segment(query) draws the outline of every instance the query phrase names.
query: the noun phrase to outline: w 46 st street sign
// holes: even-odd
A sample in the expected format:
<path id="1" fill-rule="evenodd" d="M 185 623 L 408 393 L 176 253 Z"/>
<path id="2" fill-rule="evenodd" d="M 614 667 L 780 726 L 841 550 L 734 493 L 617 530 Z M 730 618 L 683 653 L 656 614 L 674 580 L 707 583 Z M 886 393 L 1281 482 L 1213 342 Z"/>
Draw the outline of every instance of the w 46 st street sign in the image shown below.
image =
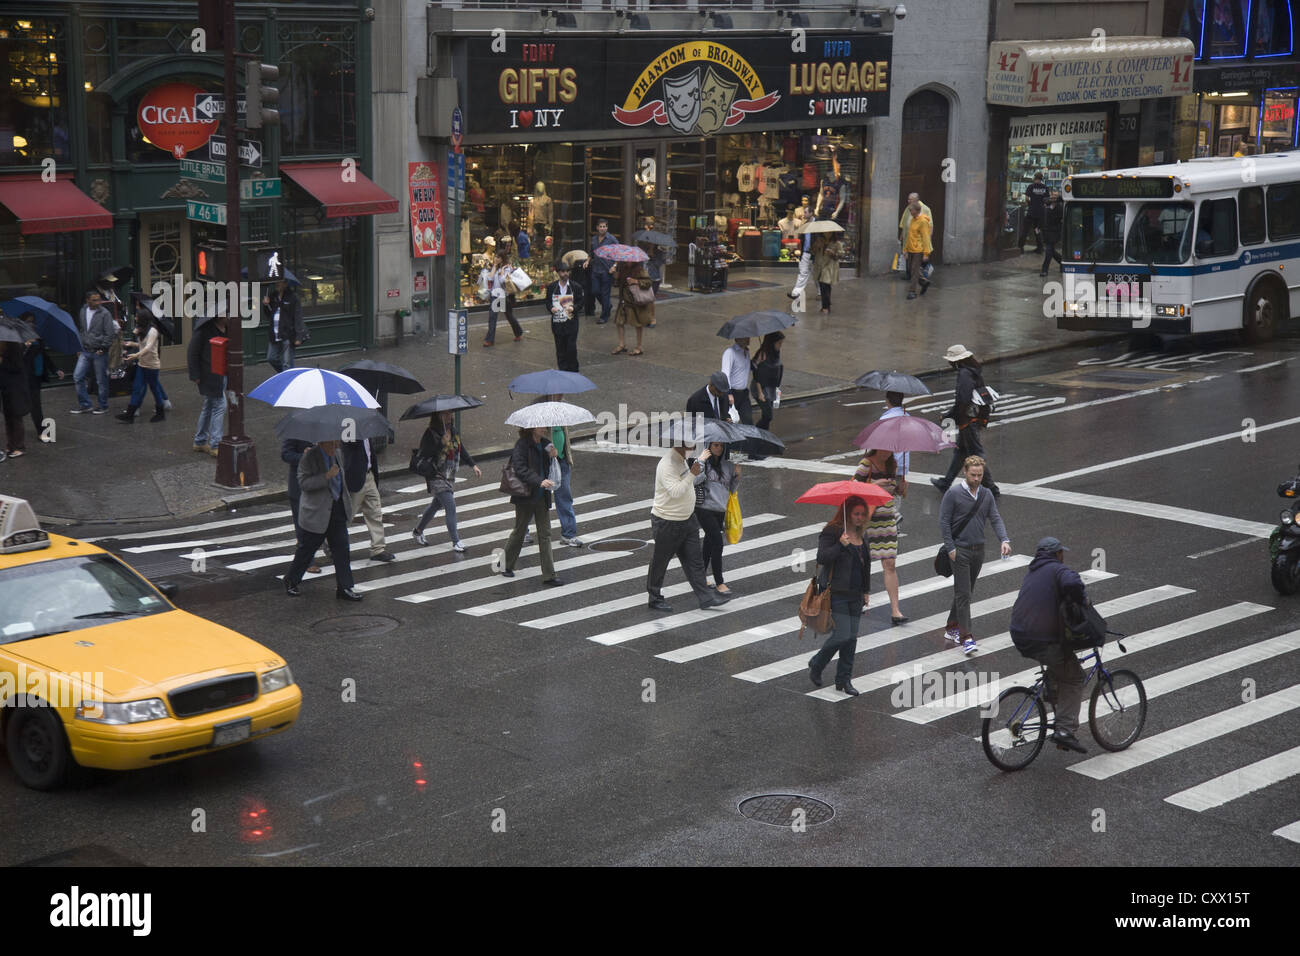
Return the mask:
<path id="1" fill-rule="evenodd" d="M 227 212 L 226 205 L 221 203 L 211 203 L 192 200 L 187 200 L 186 219 L 217 225 L 227 225 Z"/>

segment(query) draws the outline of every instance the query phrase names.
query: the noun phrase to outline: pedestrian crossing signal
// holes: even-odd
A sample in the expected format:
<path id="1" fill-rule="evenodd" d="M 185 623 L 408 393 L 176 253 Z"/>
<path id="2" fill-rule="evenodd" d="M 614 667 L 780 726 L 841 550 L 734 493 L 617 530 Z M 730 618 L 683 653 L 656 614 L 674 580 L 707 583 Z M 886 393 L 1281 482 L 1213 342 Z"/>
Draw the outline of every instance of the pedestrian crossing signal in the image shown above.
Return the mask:
<path id="1" fill-rule="evenodd" d="M 224 278 L 224 250 L 208 244 L 200 244 L 197 249 L 196 262 L 196 271 L 199 277 L 205 279 L 219 280 Z"/>
<path id="2" fill-rule="evenodd" d="M 255 252 L 254 257 L 254 280 L 261 282 L 274 282 L 286 278 L 281 249 L 263 249 Z"/>

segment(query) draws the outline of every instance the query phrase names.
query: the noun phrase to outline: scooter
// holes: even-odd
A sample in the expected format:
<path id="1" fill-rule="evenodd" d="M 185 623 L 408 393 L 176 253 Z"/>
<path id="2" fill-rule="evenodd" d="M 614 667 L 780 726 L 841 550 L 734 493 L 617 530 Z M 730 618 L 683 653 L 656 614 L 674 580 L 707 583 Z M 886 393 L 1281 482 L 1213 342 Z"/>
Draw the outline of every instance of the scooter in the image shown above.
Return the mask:
<path id="1" fill-rule="evenodd" d="M 1293 595 L 1300 589 L 1300 475 L 1279 485 L 1277 492 L 1280 497 L 1288 499 L 1289 505 L 1280 514 L 1278 527 L 1271 533 L 1269 541 L 1271 560 L 1271 578 L 1274 588 L 1283 595 Z"/>

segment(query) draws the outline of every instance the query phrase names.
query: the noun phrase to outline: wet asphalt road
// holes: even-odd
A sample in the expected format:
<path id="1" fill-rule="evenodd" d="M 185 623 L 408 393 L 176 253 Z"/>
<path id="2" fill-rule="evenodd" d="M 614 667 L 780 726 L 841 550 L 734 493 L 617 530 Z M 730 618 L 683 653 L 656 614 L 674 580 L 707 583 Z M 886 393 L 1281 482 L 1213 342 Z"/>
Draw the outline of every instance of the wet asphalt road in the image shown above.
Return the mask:
<path id="1" fill-rule="evenodd" d="M 180 606 L 259 639 L 287 657 L 305 694 L 303 717 L 292 731 L 254 745 L 132 774 L 100 775 L 88 788 L 48 795 L 26 791 L 0 767 L 0 799 L 8 809 L 0 863 L 103 856 L 152 864 L 793 864 L 1294 865 L 1300 861 L 1300 756 L 1300 596 L 1285 599 L 1269 586 L 1266 536 L 1282 504 L 1274 490 L 1300 463 L 1300 423 L 1263 427 L 1295 417 L 1300 339 L 1252 349 L 1229 340 L 1152 349 L 1070 349 L 993 367 L 986 378 L 1005 398 L 986 444 L 1017 561 L 988 560 L 974 599 L 996 599 L 973 622 L 982 650 L 968 659 L 942 640 L 950 590 L 934 580 L 938 496 L 925 479 L 947 465 L 947 455 L 914 455 L 899 567 L 910 625 L 891 629 L 878 571 L 855 667 L 858 699 L 811 687 L 804 662 L 816 647 L 789 626 L 808 573 L 791 569 L 796 548 L 812 548 L 829 509 L 792 503 L 808 484 L 852 473 L 851 437 L 880 412 L 875 393 L 852 393 L 779 410 L 774 428 L 789 442 L 787 459 L 743 467 L 744 539 L 726 553 L 734 599 L 723 611 L 698 612 L 686 595 L 667 616 L 644 609 L 644 570 L 650 551 L 564 549 L 556 558 L 568 588 L 544 589 L 526 573 L 510 581 L 491 575 L 492 548 L 505 545 L 509 507 L 495 491 L 499 462 L 459 487 L 464 557 L 451 554 L 440 520 L 424 550 L 408 537 L 424 493 L 415 477 L 384 482 L 393 565 L 354 563 L 365 603 L 345 606 L 331 597 L 331 578 L 308 580 L 302 600 L 286 600 L 278 582 L 290 551 L 286 507 L 210 516 L 103 542 L 154 579 L 178 581 Z M 1026 772 L 1002 774 L 982 754 L 977 707 L 918 710 L 905 697 L 913 674 L 966 675 L 1003 686 L 1029 666 L 1005 640 L 1009 608 L 1036 540 L 1049 533 L 1071 546 L 1070 564 L 1099 574 L 1089 590 L 1097 603 L 1125 601 L 1110 626 L 1131 635 L 1124 662 L 1148 683 L 1149 718 L 1128 767 L 1103 758 L 1084 727 L 1088 759 L 1047 748 Z M 580 447 L 574 487 L 582 536 L 647 540 L 654 458 Z M 736 807 L 749 796 L 802 793 L 831 805 L 835 815 L 802 831 L 750 821 Z M 937 421 L 950 379 L 913 408 Z M 1264 781 L 1251 791 L 1232 772 L 1260 762 Z M 187 558 L 197 546 L 209 554 L 203 574 Z M 671 568 L 669 600 L 684 577 Z M 201 808 L 207 832 L 190 825 Z"/>

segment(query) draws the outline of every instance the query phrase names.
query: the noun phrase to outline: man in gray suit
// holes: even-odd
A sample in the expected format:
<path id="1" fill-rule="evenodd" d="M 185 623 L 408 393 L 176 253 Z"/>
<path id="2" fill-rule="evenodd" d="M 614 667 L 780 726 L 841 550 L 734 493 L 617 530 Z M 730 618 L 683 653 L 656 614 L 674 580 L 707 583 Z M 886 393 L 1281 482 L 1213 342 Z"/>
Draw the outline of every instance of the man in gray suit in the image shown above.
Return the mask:
<path id="1" fill-rule="evenodd" d="M 336 579 L 336 597 L 350 601 L 362 601 L 362 595 L 353 588 L 354 581 L 350 564 L 348 525 L 353 515 L 351 497 L 346 486 L 338 441 L 323 441 L 305 451 L 298 465 L 298 482 L 300 490 L 298 520 L 301 536 L 290 568 L 284 579 L 286 593 L 293 598 L 300 595 L 299 586 L 303 576 L 315 553 L 324 541 L 328 540 L 333 557 Z"/>
<path id="2" fill-rule="evenodd" d="M 82 414 L 88 412 L 103 414 L 107 411 L 109 396 L 108 363 L 109 351 L 117 335 L 117 328 L 107 308 L 103 307 L 101 295 L 94 290 L 86 294 L 86 304 L 80 312 L 80 334 L 82 349 L 78 352 L 74 373 L 78 407 L 72 410 L 71 414 Z M 93 365 L 98 391 L 98 406 L 93 409 L 85 381 Z"/>

